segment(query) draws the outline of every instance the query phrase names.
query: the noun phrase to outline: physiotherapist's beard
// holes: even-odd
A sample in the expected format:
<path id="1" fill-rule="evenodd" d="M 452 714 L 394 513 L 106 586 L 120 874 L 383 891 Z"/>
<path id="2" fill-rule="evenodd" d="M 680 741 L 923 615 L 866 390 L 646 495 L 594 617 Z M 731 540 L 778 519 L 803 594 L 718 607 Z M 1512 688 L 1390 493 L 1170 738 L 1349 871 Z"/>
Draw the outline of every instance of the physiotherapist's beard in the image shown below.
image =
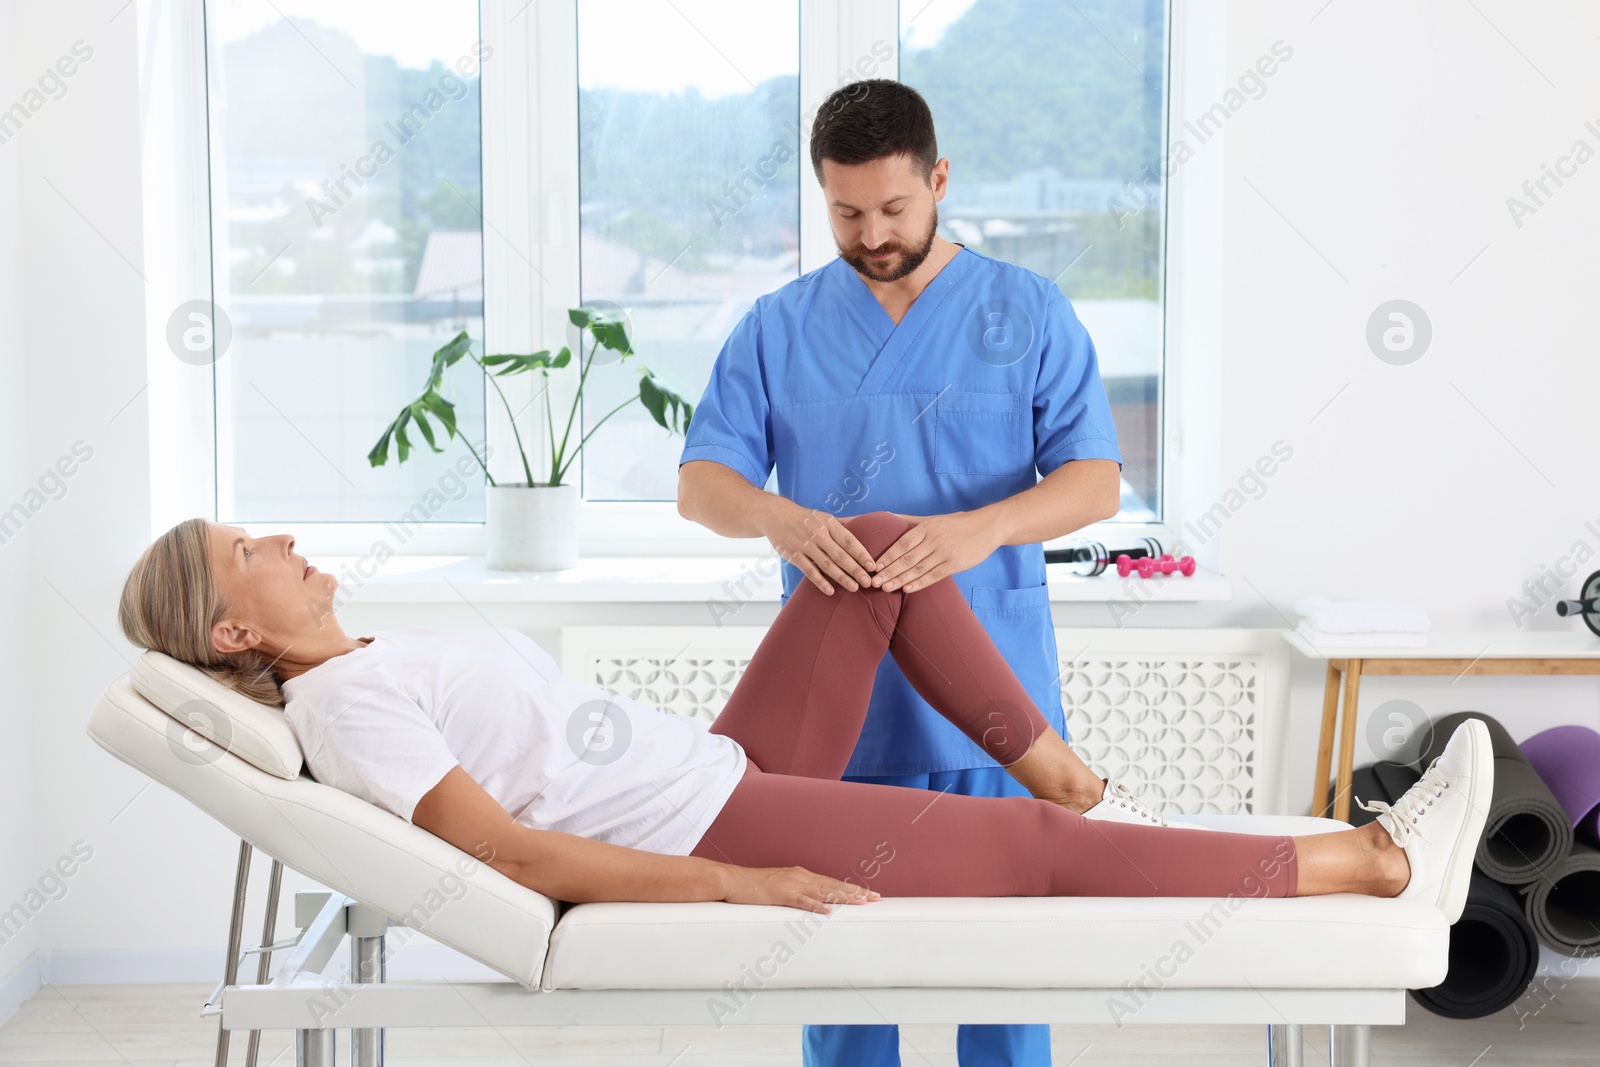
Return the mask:
<path id="1" fill-rule="evenodd" d="M 909 275 L 921 266 L 929 255 L 935 238 L 938 221 L 936 205 L 928 228 L 917 248 L 910 248 L 900 243 L 893 244 L 885 250 L 901 253 L 896 265 L 886 270 L 875 267 L 866 259 L 864 246 L 859 244 L 848 250 L 839 245 L 841 257 L 860 274 L 871 280 L 879 282 L 892 282 Z"/>

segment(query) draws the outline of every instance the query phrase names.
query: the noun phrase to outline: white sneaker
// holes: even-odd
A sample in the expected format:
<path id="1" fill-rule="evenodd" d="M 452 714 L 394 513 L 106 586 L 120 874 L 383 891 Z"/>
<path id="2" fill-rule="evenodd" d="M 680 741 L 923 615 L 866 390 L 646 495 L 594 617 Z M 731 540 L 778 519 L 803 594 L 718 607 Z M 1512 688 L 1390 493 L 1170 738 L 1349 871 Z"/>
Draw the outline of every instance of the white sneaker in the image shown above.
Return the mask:
<path id="1" fill-rule="evenodd" d="M 1170 820 L 1139 800 L 1123 782 L 1107 778 L 1105 790 L 1101 801 L 1081 814 L 1087 818 L 1175 828 L 1210 830 L 1214 827 L 1192 823 L 1179 816 Z"/>
<path id="2" fill-rule="evenodd" d="M 1085 818 L 1158 826 L 1167 826 L 1165 818 L 1140 801 L 1121 781 L 1107 778 L 1102 800 L 1082 813 Z"/>
<path id="3" fill-rule="evenodd" d="M 1412 874 L 1400 897 L 1422 899 L 1434 904 L 1453 925 L 1463 913 L 1476 850 L 1485 824 L 1493 789 L 1493 752 L 1490 732 L 1482 719 L 1467 719 L 1458 726 L 1440 755 L 1432 761 L 1419 780 L 1392 806 L 1381 801 L 1368 804 L 1354 798 L 1363 810 L 1380 812 L 1377 820 L 1405 850 Z"/>
<path id="4" fill-rule="evenodd" d="M 1165 818 L 1140 801 L 1120 780 L 1107 778 L 1102 800 L 1082 813 L 1085 818 L 1124 822 L 1163 827 L 1167 825 Z"/>

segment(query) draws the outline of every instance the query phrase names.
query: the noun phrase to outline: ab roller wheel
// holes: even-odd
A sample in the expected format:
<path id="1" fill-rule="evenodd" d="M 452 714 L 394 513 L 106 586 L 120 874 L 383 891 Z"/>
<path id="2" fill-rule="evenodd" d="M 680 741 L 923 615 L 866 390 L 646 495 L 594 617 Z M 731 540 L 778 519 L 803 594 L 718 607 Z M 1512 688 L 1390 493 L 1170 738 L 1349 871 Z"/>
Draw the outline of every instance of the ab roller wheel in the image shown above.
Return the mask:
<path id="1" fill-rule="evenodd" d="M 1581 590 L 1580 599 L 1561 601 L 1556 604 L 1557 614 L 1563 617 L 1580 615 L 1589 629 L 1600 636 L 1600 570 L 1586 578 Z"/>

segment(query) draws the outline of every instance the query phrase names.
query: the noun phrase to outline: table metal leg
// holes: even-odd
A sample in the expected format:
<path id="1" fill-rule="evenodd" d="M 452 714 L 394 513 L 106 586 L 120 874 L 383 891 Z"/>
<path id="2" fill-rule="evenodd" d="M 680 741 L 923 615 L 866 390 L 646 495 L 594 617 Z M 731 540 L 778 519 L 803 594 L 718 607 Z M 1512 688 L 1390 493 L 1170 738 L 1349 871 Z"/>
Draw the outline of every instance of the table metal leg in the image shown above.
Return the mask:
<path id="1" fill-rule="evenodd" d="M 336 1059 L 336 1030 L 331 1029 L 310 1029 L 296 1031 L 296 1067 L 335 1067 Z"/>
<path id="2" fill-rule="evenodd" d="M 1330 1067 L 1370 1067 L 1370 1026 L 1362 1024 L 1344 1024 L 1330 1026 Z"/>
<path id="3" fill-rule="evenodd" d="M 283 867 L 280 861 L 274 859 L 271 866 L 257 974 L 257 985 L 265 985 L 270 977 L 271 946 L 276 938 L 276 919 L 280 899 Z M 257 1067 L 261 1033 L 257 1030 L 251 1030 L 248 1038 L 246 1058 L 246 1067 Z"/>
<path id="4" fill-rule="evenodd" d="M 1351 809 L 1351 791 L 1353 775 L 1353 763 L 1362 661 L 1354 658 L 1347 661 L 1345 672 L 1345 691 L 1343 705 L 1342 733 L 1338 767 L 1337 790 L 1334 802 L 1334 818 L 1348 823 Z"/>
<path id="5" fill-rule="evenodd" d="M 1272 1024 L 1268 1026 L 1269 1067 L 1304 1067 L 1304 1038 L 1301 1024 Z"/>
<path id="6" fill-rule="evenodd" d="M 1341 674 L 1336 661 L 1330 659 L 1326 669 L 1325 692 L 1314 783 L 1313 799 L 1310 811 L 1312 816 L 1325 817 L 1329 811 L 1328 786 L 1332 765 L 1333 745 L 1337 720 Z"/>
<path id="7" fill-rule="evenodd" d="M 236 985 L 247 889 L 253 848 L 248 842 L 241 839 L 231 917 L 225 969 L 225 985 Z M 227 1067 L 230 1034 L 222 1025 L 222 1018 L 218 1019 L 218 1035 L 215 1060 L 216 1067 Z"/>
<path id="8" fill-rule="evenodd" d="M 350 938 L 352 983 L 383 983 L 386 969 L 384 936 L 359 936 L 353 933 Z M 351 1029 L 350 1067 L 384 1067 L 384 1031 L 380 1028 Z"/>

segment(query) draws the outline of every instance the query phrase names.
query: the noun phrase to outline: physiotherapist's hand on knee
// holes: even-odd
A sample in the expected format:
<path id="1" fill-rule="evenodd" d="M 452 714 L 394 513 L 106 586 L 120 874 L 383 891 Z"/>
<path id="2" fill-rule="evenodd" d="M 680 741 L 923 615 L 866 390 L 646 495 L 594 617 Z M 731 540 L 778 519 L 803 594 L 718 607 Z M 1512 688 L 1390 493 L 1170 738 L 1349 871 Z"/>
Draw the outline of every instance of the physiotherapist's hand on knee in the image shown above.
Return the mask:
<path id="1" fill-rule="evenodd" d="M 799 568 L 810 581 L 826 594 L 832 595 L 835 582 L 852 591 L 871 582 L 872 556 L 848 528 L 836 517 L 821 510 L 803 507 L 785 498 L 766 494 L 773 498 L 761 525 L 761 530 L 780 557 Z"/>
<path id="2" fill-rule="evenodd" d="M 966 570 L 982 562 L 1003 542 L 994 524 L 977 511 L 930 516 L 902 515 L 914 525 L 882 554 L 876 562 L 872 585 L 889 590 L 901 588 L 908 593 L 927 587 L 943 578 Z"/>

